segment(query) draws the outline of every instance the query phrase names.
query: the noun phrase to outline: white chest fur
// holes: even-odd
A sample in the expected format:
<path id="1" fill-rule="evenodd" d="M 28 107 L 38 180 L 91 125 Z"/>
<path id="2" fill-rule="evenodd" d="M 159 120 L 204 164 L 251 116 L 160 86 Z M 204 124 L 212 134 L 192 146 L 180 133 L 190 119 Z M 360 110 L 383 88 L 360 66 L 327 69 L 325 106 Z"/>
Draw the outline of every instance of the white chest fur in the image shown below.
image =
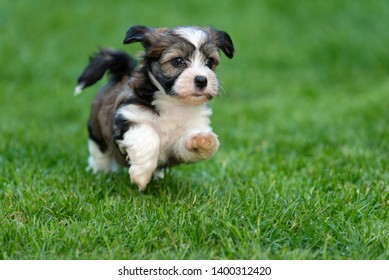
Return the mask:
<path id="1" fill-rule="evenodd" d="M 131 122 L 136 124 L 147 125 L 153 128 L 159 137 L 159 149 L 158 161 L 161 166 L 168 161 L 171 156 L 180 155 L 180 149 L 185 149 L 182 142 L 187 136 L 202 132 L 211 132 L 210 122 L 210 118 L 212 111 L 208 104 L 204 104 L 196 106 L 185 104 L 181 102 L 177 98 L 162 94 L 156 94 L 156 97 L 152 104 L 156 107 L 158 114 L 154 112 L 145 109 L 137 105 L 128 105 L 119 109 L 118 114 L 120 114 Z"/>

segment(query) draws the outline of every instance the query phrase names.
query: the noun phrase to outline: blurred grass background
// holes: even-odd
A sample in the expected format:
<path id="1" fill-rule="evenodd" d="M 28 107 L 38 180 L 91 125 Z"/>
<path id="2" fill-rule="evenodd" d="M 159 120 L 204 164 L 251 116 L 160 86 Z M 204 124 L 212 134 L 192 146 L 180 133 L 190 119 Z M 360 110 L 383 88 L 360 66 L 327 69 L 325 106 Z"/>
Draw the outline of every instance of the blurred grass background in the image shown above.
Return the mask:
<path id="1" fill-rule="evenodd" d="M 388 1 L 232 1 L 72 1 L 5 1 L 0 2 L 0 224 L 1 258 L 192 258 L 387 259 L 389 255 L 388 220 L 389 144 L 389 64 Z M 217 73 L 222 86 L 221 97 L 213 101 L 213 126 L 222 144 L 218 153 L 210 162 L 175 168 L 164 181 L 153 183 L 145 195 L 138 194 L 134 186 L 129 186 L 128 174 L 94 176 L 84 171 L 87 155 L 86 119 L 97 85 L 77 98 L 72 96 L 76 80 L 92 53 L 99 47 L 113 47 L 127 50 L 134 55 L 141 50 L 139 45 L 122 46 L 122 40 L 127 29 L 136 23 L 149 26 L 208 25 L 228 32 L 234 41 L 237 55 L 231 60 L 223 57 Z"/>

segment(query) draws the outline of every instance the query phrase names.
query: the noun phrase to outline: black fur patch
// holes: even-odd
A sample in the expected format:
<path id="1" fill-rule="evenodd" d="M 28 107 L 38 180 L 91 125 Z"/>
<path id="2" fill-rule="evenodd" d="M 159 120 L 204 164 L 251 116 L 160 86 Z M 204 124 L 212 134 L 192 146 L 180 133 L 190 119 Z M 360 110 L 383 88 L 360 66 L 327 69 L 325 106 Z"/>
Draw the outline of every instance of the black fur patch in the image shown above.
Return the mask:
<path id="1" fill-rule="evenodd" d="M 107 149 L 108 148 L 103 138 L 99 132 L 94 130 L 92 125 L 90 121 L 88 121 L 88 126 L 87 124 L 88 130 L 89 138 L 95 142 L 98 146 L 101 152 L 104 153 Z"/>
<path id="2" fill-rule="evenodd" d="M 137 105 L 141 107 L 143 107 L 147 110 L 151 110 L 152 112 L 157 113 L 156 108 L 152 103 L 152 102 L 154 99 L 154 94 L 150 95 L 146 98 L 140 98 L 136 95 L 133 96 L 128 98 L 121 104 L 120 108 L 124 106 L 131 105 Z"/>
<path id="3" fill-rule="evenodd" d="M 147 62 L 149 63 L 144 64 L 134 75 L 133 89 L 136 96 L 137 101 L 135 102 L 138 102 L 151 105 L 151 104 L 154 99 L 154 94 L 158 89 L 154 86 L 150 80 L 148 73 L 152 70 L 150 66 L 151 62 Z M 135 100 L 130 100 L 131 102 Z"/>
<path id="4" fill-rule="evenodd" d="M 118 114 L 115 119 L 115 122 L 113 130 L 113 140 L 116 145 L 116 143 L 117 140 L 123 140 L 123 137 L 124 135 L 129 129 L 132 124 L 129 120 L 125 118 L 120 114 Z"/>
<path id="5" fill-rule="evenodd" d="M 116 82 L 120 81 L 124 75 L 130 75 L 134 69 L 136 65 L 136 60 L 134 59 L 126 53 L 122 51 L 106 49 L 101 49 L 100 51 L 90 58 L 90 62 L 78 79 L 77 83 L 83 87 L 81 88 L 85 88 L 95 83 L 102 78 L 105 73 L 109 70 L 110 80 Z"/>

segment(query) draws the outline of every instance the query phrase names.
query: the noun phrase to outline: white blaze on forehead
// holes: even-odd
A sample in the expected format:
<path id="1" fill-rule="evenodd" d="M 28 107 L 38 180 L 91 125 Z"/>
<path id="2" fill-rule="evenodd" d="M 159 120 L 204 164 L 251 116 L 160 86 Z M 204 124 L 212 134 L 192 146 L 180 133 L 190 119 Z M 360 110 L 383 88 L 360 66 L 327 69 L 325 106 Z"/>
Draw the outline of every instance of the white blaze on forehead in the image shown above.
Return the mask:
<path id="1" fill-rule="evenodd" d="M 202 43 L 206 40 L 207 40 L 207 34 L 202 30 L 198 28 L 194 27 L 180 27 L 175 30 L 176 34 L 185 39 L 191 43 L 198 49 Z"/>
<path id="2" fill-rule="evenodd" d="M 191 43 L 196 49 L 192 58 L 190 62 L 191 66 L 203 66 L 204 60 L 203 54 L 200 51 L 200 46 L 205 42 L 208 40 L 206 32 L 200 28 L 188 26 L 189 27 L 179 27 L 173 32 L 177 35 Z"/>

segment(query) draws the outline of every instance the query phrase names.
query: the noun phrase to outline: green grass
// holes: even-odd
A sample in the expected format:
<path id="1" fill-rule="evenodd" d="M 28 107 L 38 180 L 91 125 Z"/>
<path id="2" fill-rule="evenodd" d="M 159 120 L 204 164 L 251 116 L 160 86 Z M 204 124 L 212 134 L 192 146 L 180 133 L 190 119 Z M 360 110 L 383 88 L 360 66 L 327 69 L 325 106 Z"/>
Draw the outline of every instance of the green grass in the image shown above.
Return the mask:
<path id="1" fill-rule="evenodd" d="M 301 1 L 290 3 L 286 1 L 180 1 L 76 1 L 49 1 L 0 1 L 0 259 L 389 259 L 389 64 L 388 1 Z M 163 181 L 152 183 L 144 195 L 129 183 L 127 172 L 96 176 L 85 171 L 87 154 L 86 123 L 93 94 L 103 82 L 76 98 L 72 94 L 76 79 L 87 62 L 88 56 L 100 46 L 110 46 L 138 53 L 140 46 L 121 46 L 125 31 L 134 23 L 152 26 L 211 25 L 228 32 L 234 40 L 237 55 L 231 61 L 223 57 L 218 73 L 223 89 L 220 97 L 213 101 L 213 126 L 221 142 L 220 150 L 211 161 L 171 169 Z"/>

